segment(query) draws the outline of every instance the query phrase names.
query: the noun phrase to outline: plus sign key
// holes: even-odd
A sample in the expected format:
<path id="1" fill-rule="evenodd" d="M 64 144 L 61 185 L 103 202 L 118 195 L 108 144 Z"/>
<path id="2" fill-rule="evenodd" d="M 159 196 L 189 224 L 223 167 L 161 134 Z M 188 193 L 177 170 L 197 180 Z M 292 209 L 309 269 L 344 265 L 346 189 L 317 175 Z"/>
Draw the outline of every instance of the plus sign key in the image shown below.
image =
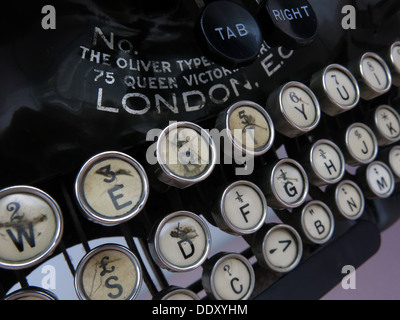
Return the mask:
<path id="1" fill-rule="evenodd" d="M 220 229 L 234 235 L 243 235 L 253 233 L 255 232 L 263 225 L 267 215 L 267 203 L 264 195 L 258 186 L 251 182 L 243 180 L 230 184 L 222 193 L 212 211 L 213 217 L 214 220 Z"/>

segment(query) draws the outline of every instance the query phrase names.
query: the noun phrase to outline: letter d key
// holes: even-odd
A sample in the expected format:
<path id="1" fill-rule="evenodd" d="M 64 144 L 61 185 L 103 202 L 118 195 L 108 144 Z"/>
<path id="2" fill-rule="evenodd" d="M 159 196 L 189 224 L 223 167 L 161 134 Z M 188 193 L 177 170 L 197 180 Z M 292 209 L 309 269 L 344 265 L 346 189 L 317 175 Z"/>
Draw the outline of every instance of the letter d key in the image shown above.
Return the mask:
<path id="1" fill-rule="evenodd" d="M 211 245 L 211 235 L 208 226 L 202 218 L 192 212 L 184 211 L 179 211 L 171 214 L 162 219 L 159 223 L 155 224 L 149 237 L 149 250 L 154 260 L 161 268 L 175 272 L 179 272 L 190 271 L 198 267 L 204 262 L 208 255 Z"/>

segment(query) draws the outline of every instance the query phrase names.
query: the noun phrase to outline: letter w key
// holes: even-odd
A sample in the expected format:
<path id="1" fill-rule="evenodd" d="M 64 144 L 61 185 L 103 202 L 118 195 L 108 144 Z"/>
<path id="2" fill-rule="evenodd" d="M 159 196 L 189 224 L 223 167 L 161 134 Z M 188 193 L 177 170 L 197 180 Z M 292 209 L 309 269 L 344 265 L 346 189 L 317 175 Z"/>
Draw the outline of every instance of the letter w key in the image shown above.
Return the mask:
<path id="1" fill-rule="evenodd" d="M 12 214 L 10 220 L 12 226 L 17 232 L 17 238 L 14 234 L 11 229 L 7 229 L 6 231 L 9 236 L 18 250 L 20 252 L 24 251 L 24 247 L 23 238 L 25 238 L 31 248 L 35 247 L 35 240 L 33 226 L 33 221 L 24 221 L 24 214 L 19 214 L 20 204 L 17 202 L 12 202 L 7 205 L 7 210 L 13 213 Z M 29 231 L 29 234 L 26 230 L 26 227 Z"/>

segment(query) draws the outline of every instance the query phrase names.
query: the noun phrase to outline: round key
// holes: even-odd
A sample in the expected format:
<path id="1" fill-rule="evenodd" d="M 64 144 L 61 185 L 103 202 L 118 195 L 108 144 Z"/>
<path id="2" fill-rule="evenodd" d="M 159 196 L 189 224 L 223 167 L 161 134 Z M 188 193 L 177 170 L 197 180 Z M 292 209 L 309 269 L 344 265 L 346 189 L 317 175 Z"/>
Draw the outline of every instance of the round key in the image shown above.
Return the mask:
<path id="1" fill-rule="evenodd" d="M 239 254 L 222 252 L 212 257 L 204 263 L 203 267 L 202 282 L 204 288 L 209 298 L 216 300 L 247 300 L 252 293 L 255 285 L 255 276 L 253 268 L 249 261 L 243 256 Z"/>
<path id="2" fill-rule="evenodd" d="M 338 184 L 328 187 L 325 193 L 326 197 L 326 204 L 331 208 L 332 212 L 336 218 L 343 220 L 355 220 L 359 218 L 362 214 L 364 210 L 365 204 L 364 194 L 358 185 L 354 182 L 350 180 L 341 180 Z"/>
<path id="3" fill-rule="evenodd" d="M 263 38 L 257 22 L 253 16 L 243 7 L 233 2 L 221 0 L 222 1 L 211 2 L 204 8 L 199 21 L 198 33 L 200 44 L 207 55 L 216 62 L 228 68 L 232 69 L 244 66 L 255 60 L 261 48 Z"/>
<path id="4" fill-rule="evenodd" d="M 378 142 L 378 146 L 384 146 L 396 142 L 400 140 L 400 115 L 395 109 L 388 105 L 379 105 L 375 110 L 371 120 L 372 129 L 376 135 Z"/>
<path id="5" fill-rule="evenodd" d="M 157 144 L 157 159 L 159 166 L 157 173 L 159 180 L 169 185 L 180 188 L 186 188 L 207 178 L 211 173 L 215 165 L 216 157 L 216 152 L 214 143 L 210 135 L 198 125 L 188 122 L 177 122 L 171 124 L 163 130 L 159 137 Z"/>
<path id="6" fill-rule="evenodd" d="M 329 207 L 324 202 L 317 200 L 312 200 L 300 208 L 296 208 L 289 216 L 293 216 L 292 224 L 299 232 L 303 240 L 308 243 L 323 244 L 327 242 L 332 236 L 334 229 L 334 217 Z"/>
<path id="7" fill-rule="evenodd" d="M 345 164 L 344 157 L 338 146 L 329 140 L 321 139 L 312 144 L 310 148 L 305 151 L 305 157 L 303 161 L 305 169 L 308 175 L 309 182 L 314 185 L 319 186 L 335 183 L 342 179 L 345 171 Z"/>
<path id="8" fill-rule="evenodd" d="M 128 221 L 138 214 L 143 208 L 147 200 L 149 192 L 149 185 L 146 173 L 142 166 L 133 158 L 125 154 L 118 152 L 105 152 L 96 155 L 87 161 L 81 169 L 76 179 L 75 186 L 75 194 L 82 211 L 89 220 L 103 225 L 110 226 L 119 224 Z"/>
<path id="9" fill-rule="evenodd" d="M 374 160 L 377 155 L 378 149 L 378 143 L 375 135 L 368 125 L 361 123 L 354 123 L 348 127 L 346 131 L 345 136 L 342 142 L 343 148 L 343 153 L 345 157 L 346 161 L 349 165 L 358 165 L 367 164 Z"/>
<path id="10" fill-rule="evenodd" d="M 199 296 L 195 293 L 189 289 L 176 286 L 170 286 L 155 294 L 157 295 L 153 296 L 153 300 L 200 300 Z"/>
<path id="11" fill-rule="evenodd" d="M 400 181 L 400 146 L 395 146 L 391 148 L 389 152 L 388 161 L 389 164 L 393 174 L 396 181 Z"/>
<path id="12" fill-rule="evenodd" d="M 381 152 L 380 152 L 379 156 L 379 160 L 383 161 L 384 163 L 388 165 L 392 172 L 395 180 L 396 182 L 400 181 L 400 145 L 397 145 L 389 147 Z"/>
<path id="13" fill-rule="evenodd" d="M 40 300 L 44 301 L 45 300 L 57 300 L 57 297 L 51 292 L 38 287 L 30 287 L 26 288 L 20 289 L 8 295 L 3 299 L 6 300 L 28 300 L 33 301 Z"/>
<path id="14" fill-rule="evenodd" d="M 390 89 L 392 82 L 391 74 L 389 68 L 385 62 L 381 57 L 376 54 L 371 52 L 367 52 L 361 56 L 362 57 L 353 63 L 351 69 L 359 84 L 360 90 L 360 95 L 362 99 L 366 100 L 370 100 L 385 93 Z"/>
<path id="15" fill-rule="evenodd" d="M 186 211 L 178 211 L 167 216 L 154 226 L 149 237 L 149 249 L 154 260 L 161 268 L 175 272 L 182 272 L 194 270 L 202 264 L 206 259 L 209 253 L 211 246 L 211 235 L 208 227 L 204 220 L 194 213 Z"/>
<path id="16" fill-rule="evenodd" d="M 214 220 L 220 229 L 229 233 L 236 235 L 243 235 L 253 233 L 259 229 L 263 225 L 267 215 L 267 203 L 264 195 L 260 189 L 252 182 L 241 180 L 230 184 L 224 191 L 212 211 Z"/>
<path id="17" fill-rule="evenodd" d="M 313 130 L 318 125 L 320 118 L 320 108 L 318 100 L 312 91 L 305 85 L 299 82 L 292 81 L 284 85 L 272 92 L 268 98 L 267 106 L 276 130 L 286 136 L 292 138 Z"/>
<path id="18" fill-rule="evenodd" d="M 259 156 L 265 153 L 271 148 L 275 135 L 275 131 L 272 120 L 267 112 L 259 104 L 249 101 L 239 101 L 231 106 L 226 110 L 219 114 L 216 124 L 217 129 L 225 133 L 224 146 L 224 152 L 232 155 L 232 148 L 241 155 Z"/>
<path id="19" fill-rule="evenodd" d="M 142 284 L 142 273 L 139 261 L 133 253 L 125 247 L 117 244 L 104 244 L 92 250 L 82 258 L 77 267 L 74 280 L 75 284 L 75 289 L 79 299 L 84 300 L 131 300 L 135 299 L 139 292 Z"/>
<path id="20" fill-rule="evenodd" d="M 389 49 L 389 53 L 387 59 L 386 58 L 392 77 L 392 84 L 397 87 L 400 87 L 400 41 L 396 41 L 391 45 Z"/>
<path id="21" fill-rule="evenodd" d="M 260 177 L 260 185 L 267 199 L 268 205 L 272 208 L 277 209 L 292 208 L 300 206 L 304 201 L 308 193 L 309 185 L 308 178 L 304 169 L 298 162 L 292 159 L 282 159 L 268 165 Z"/>
<path id="22" fill-rule="evenodd" d="M 365 167 L 360 167 L 357 171 L 357 178 L 366 198 L 386 198 L 390 196 L 393 192 L 395 183 L 393 174 L 390 168 L 384 163 L 380 161 L 374 161 L 369 164 Z"/>
<path id="23" fill-rule="evenodd" d="M 315 37 L 317 30 L 318 22 L 317 17 L 312 7 L 308 1 L 304 0 L 271 0 L 263 2 L 263 3 L 257 16 L 263 29 L 265 38 L 269 45 L 274 46 L 282 45 L 289 49 L 294 49 L 309 44 Z"/>
<path id="24" fill-rule="evenodd" d="M 360 93 L 358 84 L 352 73 L 346 68 L 338 64 L 332 64 L 313 75 L 311 80 L 310 87 L 317 97 L 323 112 L 331 116 L 334 116 L 347 111 L 353 108 L 358 104 L 360 97 Z"/>
<path id="25" fill-rule="evenodd" d="M 301 259 L 303 251 L 303 247 L 301 239 L 297 231 L 291 226 L 284 224 L 267 224 L 255 234 L 254 240 L 252 245 L 252 249 L 260 265 L 273 271 L 282 273 L 291 271 L 297 266 Z"/>
<path id="26" fill-rule="evenodd" d="M 60 208 L 53 198 L 43 191 L 33 187 L 27 186 L 15 186 L 4 189 L 0 191 L 0 224 L 2 228 L 0 240 L 0 267 L 8 269 L 20 269 L 30 267 L 37 264 L 52 254 L 61 239 L 63 231 L 63 219 Z"/>

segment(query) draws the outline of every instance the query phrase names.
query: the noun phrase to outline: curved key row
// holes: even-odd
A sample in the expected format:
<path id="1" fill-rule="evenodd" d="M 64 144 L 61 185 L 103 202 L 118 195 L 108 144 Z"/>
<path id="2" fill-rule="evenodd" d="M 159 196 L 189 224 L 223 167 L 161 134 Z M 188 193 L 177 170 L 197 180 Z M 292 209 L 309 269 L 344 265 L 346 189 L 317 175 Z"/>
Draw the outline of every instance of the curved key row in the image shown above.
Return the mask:
<path id="1" fill-rule="evenodd" d="M 332 133 L 332 139 L 318 136 L 318 127 L 323 114 L 334 117 L 355 108 L 361 100 L 369 101 L 387 92 L 392 85 L 400 86 L 399 42 L 390 47 L 387 62 L 375 53 L 367 52 L 347 67 L 333 63 L 312 76 L 309 86 L 293 80 L 272 91 L 264 107 L 252 101 L 239 101 L 220 113 L 215 122 L 215 127 L 224 144 L 219 143 L 212 132 L 190 122 L 174 122 L 162 131 L 156 144 L 154 166 L 150 171 L 129 155 L 121 152 L 109 151 L 95 155 L 82 165 L 75 179 L 75 192 L 76 202 L 85 218 L 106 227 L 121 225 L 144 213 L 151 189 L 150 180 L 155 177 L 162 183 L 173 188 L 185 189 L 205 181 L 224 160 L 238 160 L 247 165 L 257 157 L 262 165 L 248 175 L 248 179 L 237 179 L 219 188 L 208 213 L 182 210 L 168 213 L 155 222 L 148 238 L 148 249 L 153 260 L 160 268 L 174 272 L 186 272 L 202 267 L 202 285 L 208 297 L 214 299 L 248 299 L 252 294 L 256 280 L 252 264 L 243 255 L 224 251 L 210 257 L 212 238 L 208 223 L 231 235 L 242 236 L 249 244 L 258 264 L 271 272 L 282 273 L 291 271 L 301 262 L 304 244 L 323 245 L 331 239 L 335 228 L 335 220 L 356 220 L 362 216 L 367 199 L 390 197 L 400 177 L 400 147 L 394 144 L 400 140 L 400 115 L 393 107 L 383 104 L 376 106 L 366 121 L 354 121 L 341 132 Z M 28 186 L 14 186 L 0 191 L 0 222 L 4 232 L 0 240 L 0 268 L 17 270 L 33 267 L 52 255 L 63 235 L 63 217 L 57 202 L 42 190 Z M 115 243 L 94 248 L 84 256 L 77 267 L 74 282 L 79 299 L 136 299 L 143 282 L 142 264 L 131 250 Z M 197 294 L 185 288 L 169 285 L 155 295 L 153 299 L 199 299 Z M 312 137 L 297 150 L 287 150 L 291 155 L 278 156 L 274 143 L 308 135 Z M 55 299 L 54 295 L 38 287 L 9 294 L 6 299 L 22 299 L 32 297 L 40 299 Z M 281 223 L 271 223 L 268 219 L 268 208 L 274 209 Z M 352 174 L 346 172 L 347 165 L 357 170 Z"/>

